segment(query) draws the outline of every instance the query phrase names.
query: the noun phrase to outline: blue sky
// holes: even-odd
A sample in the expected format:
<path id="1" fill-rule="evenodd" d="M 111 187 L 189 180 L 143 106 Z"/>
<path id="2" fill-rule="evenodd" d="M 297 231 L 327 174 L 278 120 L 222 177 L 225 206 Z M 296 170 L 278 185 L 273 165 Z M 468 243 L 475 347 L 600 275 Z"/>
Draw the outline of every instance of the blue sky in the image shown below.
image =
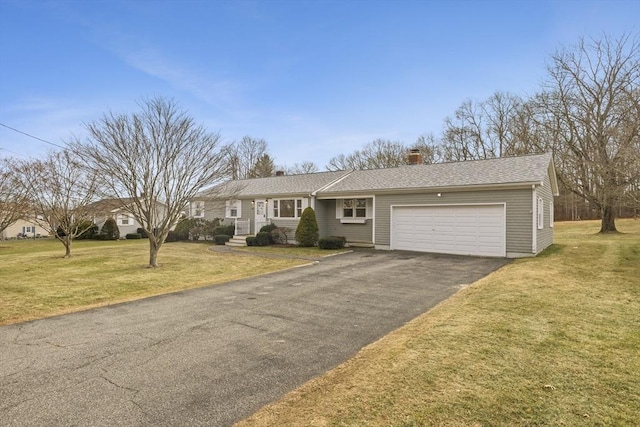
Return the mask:
<path id="1" fill-rule="evenodd" d="M 355 1 L 208 1 L 204 0 L 162 1 L 52 1 L 0 0 L 0 123 L 57 144 L 86 134 L 83 125 L 108 112 L 134 112 L 142 98 L 160 96 L 174 99 L 200 123 L 229 143 L 246 135 L 265 139 L 278 166 L 313 160 L 322 170 L 332 156 L 349 153 L 380 137 L 410 144 L 423 134 L 441 132 L 443 120 L 467 99 L 481 101 L 499 90 L 526 96 L 538 90 L 551 54 L 560 47 L 575 44 L 579 38 L 640 32 L 640 0 L 576 1 Z M 52 146 L 0 126 L 0 156 L 40 157 Z"/>

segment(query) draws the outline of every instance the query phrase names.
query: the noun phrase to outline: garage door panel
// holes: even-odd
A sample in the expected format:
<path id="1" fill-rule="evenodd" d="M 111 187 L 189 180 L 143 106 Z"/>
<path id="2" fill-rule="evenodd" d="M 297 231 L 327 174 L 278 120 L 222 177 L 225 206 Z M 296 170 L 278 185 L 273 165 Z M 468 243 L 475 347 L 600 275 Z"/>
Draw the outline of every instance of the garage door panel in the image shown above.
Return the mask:
<path id="1" fill-rule="evenodd" d="M 476 255 L 505 256 L 505 232 L 504 205 L 483 205 L 481 206 L 450 206 L 442 207 L 434 206 L 394 207 L 392 218 L 392 248 L 417 251 Z"/>

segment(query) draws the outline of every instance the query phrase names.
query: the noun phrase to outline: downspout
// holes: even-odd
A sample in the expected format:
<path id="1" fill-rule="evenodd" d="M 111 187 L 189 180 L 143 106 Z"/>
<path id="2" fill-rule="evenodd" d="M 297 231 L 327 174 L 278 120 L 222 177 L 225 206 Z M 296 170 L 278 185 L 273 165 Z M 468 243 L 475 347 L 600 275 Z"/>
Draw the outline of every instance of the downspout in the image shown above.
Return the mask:
<path id="1" fill-rule="evenodd" d="M 536 186 L 532 184 L 532 210 L 531 208 L 532 216 L 532 253 L 535 254 L 537 253 L 537 197 Z"/>

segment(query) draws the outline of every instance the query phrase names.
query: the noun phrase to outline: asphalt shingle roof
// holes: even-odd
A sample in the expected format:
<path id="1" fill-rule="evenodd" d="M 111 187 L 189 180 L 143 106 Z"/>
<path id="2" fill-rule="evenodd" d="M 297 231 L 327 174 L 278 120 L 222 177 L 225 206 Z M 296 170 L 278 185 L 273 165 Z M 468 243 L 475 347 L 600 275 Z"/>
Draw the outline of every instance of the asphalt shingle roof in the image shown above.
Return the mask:
<path id="1" fill-rule="evenodd" d="M 552 153 L 515 157 L 506 157 L 494 159 L 420 165 L 409 165 L 393 168 L 350 171 L 323 172 L 309 174 L 291 175 L 231 181 L 200 192 L 197 197 L 229 198 L 282 196 L 283 195 L 303 195 L 317 192 L 318 196 L 330 196 L 342 193 L 347 194 L 382 191 L 404 191 L 472 186 L 505 185 L 543 182 L 552 159 Z"/>
<path id="2" fill-rule="evenodd" d="M 422 165 L 408 165 L 395 168 L 355 171 L 322 191 L 318 195 L 346 192 L 361 192 L 381 190 L 403 190 L 445 187 L 455 187 L 542 182 L 548 172 L 548 168 L 552 159 L 551 152 L 546 154 L 517 157 L 507 157 L 494 159 Z"/>
<path id="3" fill-rule="evenodd" d="M 264 178 L 259 178 L 231 181 L 221 185 L 203 191 L 197 196 L 202 197 L 213 197 L 221 195 L 231 195 L 235 197 L 262 196 L 269 196 L 293 194 L 309 194 L 330 184 L 348 173 L 347 171 L 338 171 L 336 172 L 324 172 L 308 174 L 290 175 L 279 176 Z"/>

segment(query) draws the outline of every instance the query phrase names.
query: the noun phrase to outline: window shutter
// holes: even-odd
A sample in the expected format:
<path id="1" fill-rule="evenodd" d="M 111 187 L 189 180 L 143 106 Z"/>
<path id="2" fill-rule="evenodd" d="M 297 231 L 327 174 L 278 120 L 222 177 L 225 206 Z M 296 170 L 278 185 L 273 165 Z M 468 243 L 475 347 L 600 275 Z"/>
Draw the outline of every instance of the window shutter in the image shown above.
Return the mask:
<path id="1" fill-rule="evenodd" d="M 336 206 L 336 219 L 340 219 L 343 218 L 343 199 L 337 199 L 335 200 Z"/>
<path id="2" fill-rule="evenodd" d="M 554 204 L 552 200 L 549 204 L 550 213 L 549 214 L 549 226 L 552 227 L 554 226 Z"/>
<path id="3" fill-rule="evenodd" d="M 366 202 L 366 218 L 371 219 L 369 218 L 373 218 L 373 199 L 369 199 L 369 197 Z"/>
<path id="4" fill-rule="evenodd" d="M 307 209 L 305 208 L 309 207 L 309 198 L 302 198 L 302 210 Z"/>
<path id="5" fill-rule="evenodd" d="M 267 199 L 266 203 L 267 205 L 267 210 L 268 218 L 274 218 L 274 203 L 273 199 Z"/>

